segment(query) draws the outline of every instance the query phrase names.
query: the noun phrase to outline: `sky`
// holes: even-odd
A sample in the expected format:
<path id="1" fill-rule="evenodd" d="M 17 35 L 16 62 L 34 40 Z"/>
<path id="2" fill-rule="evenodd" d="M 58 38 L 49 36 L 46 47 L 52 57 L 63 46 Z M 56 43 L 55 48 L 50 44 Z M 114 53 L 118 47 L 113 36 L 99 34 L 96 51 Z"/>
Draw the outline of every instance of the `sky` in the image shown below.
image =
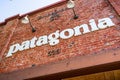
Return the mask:
<path id="1" fill-rule="evenodd" d="M 21 15 L 35 10 L 43 7 L 54 3 L 59 1 L 61 0 L 0 0 L 0 22 L 3 22 L 6 18 L 16 15 L 16 14 L 20 14 Z"/>

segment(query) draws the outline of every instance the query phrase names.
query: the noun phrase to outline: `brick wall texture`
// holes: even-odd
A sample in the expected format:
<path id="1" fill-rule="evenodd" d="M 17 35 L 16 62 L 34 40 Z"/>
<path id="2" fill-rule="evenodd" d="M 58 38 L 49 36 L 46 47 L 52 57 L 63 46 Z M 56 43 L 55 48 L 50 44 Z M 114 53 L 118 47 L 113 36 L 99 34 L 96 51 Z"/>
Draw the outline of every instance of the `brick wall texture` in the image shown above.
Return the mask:
<path id="1" fill-rule="evenodd" d="M 73 19 L 73 13 L 71 9 L 67 9 L 65 3 L 59 6 L 56 6 L 41 12 L 41 11 L 38 12 L 31 15 L 30 16 L 31 21 L 33 26 L 36 28 L 36 32 L 32 33 L 29 24 L 25 24 L 21 23 L 21 19 L 16 19 L 9 21 L 6 25 L 0 26 L 0 39 L 1 37 L 0 44 L 0 53 L 1 57 L 0 62 L 0 73 L 4 73 L 9 72 L 16 71 L 16 70 L 28 68 L 34 66 L 38 66 L 49 63 L 59 61 L 73 57 L 78 56 L 94 55 L 99 52 L 108 50 L 118 48 L 120 47 L 120 19 L 118 15 L 109 3 L 108 0 L 75 0 L 75 9 L 74 7 L 76 14 L 80 17 L 77 19 Z M 26 40 L 29 40 L 36 36 L 38 38 L 39 36 L 48 35 L 56 31 L 57 30 L 63 31 L 64 29 L 73 28 L 76 26 L 83 24 L 89 24 L 89 20 L 94 18 L 97 23 L 98 19 L 104 18 L 107 17 L 111 18 L 115 25 L 114 27 L 107 28 L 105 29 L 92 32 L 79 36 L 74 36 L 68 39 L 64 40 L 65 39 L 60 39 L 60 43 L 54 46 L 46 45 L 41 46 L 26 50 L 17 52 L 12 55 L 12 56 L 7 58 L 5 57 L 7 52 L 8 52 L 10 46 L 14 44 L 19 43 L 19 44 Z M 52 52 L 57 51 L 58 49 L 58 53 L 53 55 L 49 55 L 48 53 L 54 51 Z M 50 14 L 57 12 L 57 14 L 54 18 L 50 17 L 53 16 Z"/>

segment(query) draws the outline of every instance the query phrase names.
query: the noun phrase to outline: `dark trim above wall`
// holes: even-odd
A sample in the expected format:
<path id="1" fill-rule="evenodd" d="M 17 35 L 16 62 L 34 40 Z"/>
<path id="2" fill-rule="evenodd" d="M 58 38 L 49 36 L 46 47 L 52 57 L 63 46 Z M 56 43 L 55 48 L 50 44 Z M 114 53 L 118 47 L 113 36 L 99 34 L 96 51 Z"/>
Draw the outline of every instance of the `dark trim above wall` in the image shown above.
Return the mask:
<path id="1" fill-rule="evenodd" d="M 116 62 L 105 64 L 94 66 L 80 69 L 73 70 L 59 73 L 48 75 L 45 76 L 32 78 L 26 79 L 24 80 L 48 80 L 46 79 L 53 80 L 60 80 L 66 78 L 74 77 L 79 76 L 91 74 L 95 73 L 108 71 L 120 69 L 120 61 Z"/>

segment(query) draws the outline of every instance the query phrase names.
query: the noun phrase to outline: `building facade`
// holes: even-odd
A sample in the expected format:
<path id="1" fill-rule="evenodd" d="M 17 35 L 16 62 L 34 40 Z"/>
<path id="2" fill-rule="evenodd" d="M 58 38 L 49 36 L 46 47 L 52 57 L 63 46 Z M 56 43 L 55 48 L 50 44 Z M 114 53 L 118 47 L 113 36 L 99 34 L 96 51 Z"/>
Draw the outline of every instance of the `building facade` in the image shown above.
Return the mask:
<path id="1" fill-rule="evenodd" d="M 74 0 L 75 4 L 75 7 L 71 9 L 67 8 L 67 0 L 64 0 L 59 2 L 37 10 L 23 15 L 22 16 L 16 15 L 12 17 L 5 20 L 5 22 L 0 23 L 0 38 L 1 36 L 0 45 L 0 79 L 3 80 L 56 80 L 60 80 L 66 78 L 83 75 L 114 70 L 118 70 L 120 65 L 120 9 L 120 5 L 119 7 L 120 1 L 118 0 L 89 0 L 91 1 L 85 0 Z M 30 18 L 28 23 L 23 21 L 26 14 Z M 35 31 L 32 31 L 34 27 Z M 77 16 L 77 18 L 74 17 Z"/>

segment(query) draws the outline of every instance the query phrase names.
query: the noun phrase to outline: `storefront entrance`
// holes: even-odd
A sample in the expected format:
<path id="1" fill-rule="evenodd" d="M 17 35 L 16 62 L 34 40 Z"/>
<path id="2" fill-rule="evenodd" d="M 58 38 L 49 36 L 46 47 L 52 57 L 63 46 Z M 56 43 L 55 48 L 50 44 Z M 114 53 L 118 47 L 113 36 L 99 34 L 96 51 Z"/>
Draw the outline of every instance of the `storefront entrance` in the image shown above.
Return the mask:
<path id="1" fill-rule="evenodd" d="M 81 76 L 69 78 L 63 79 L 61 80 L 120 80 L 120 70 L 113 70 L 115 71 L 110 71 L 104 72 L 93 74 Z"/>
<path id="2" fill-rule="evenodd" d="M 76 77 L 70 77 L 71 78 L 59 79 L 57 78 L 58 76 L 56 76 L 56 78 L 55 77 L 53 77 L 53 80 L 57 79 L 56 80 L 120 80 L 120 70 L 112 70 L 112 71 L 100 72 L 101 73 L 89 74 L 90 75 L 76 76 Z M 32 79 L 27 79 L 27 80 L 44 80 L 44 79 L 41 79 L 41 77 L 33 78 Z M 50 80 L 52 80 L 50 77 Z M 49 80 L 49 79 L 46 79 L 46 80 Z M 62 76 L 62 75 L 61 75 Z M 51 77 L 52 77 L 52 76 Z"/>

